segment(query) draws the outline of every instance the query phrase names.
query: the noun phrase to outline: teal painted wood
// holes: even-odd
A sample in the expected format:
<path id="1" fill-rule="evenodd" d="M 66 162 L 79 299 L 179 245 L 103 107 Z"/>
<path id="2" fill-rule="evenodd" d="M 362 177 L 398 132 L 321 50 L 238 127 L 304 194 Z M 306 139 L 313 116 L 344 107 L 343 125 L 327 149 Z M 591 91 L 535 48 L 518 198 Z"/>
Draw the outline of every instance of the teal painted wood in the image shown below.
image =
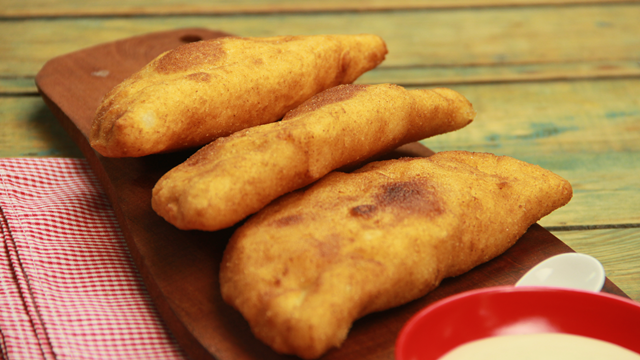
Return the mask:
<path id="1" fill-rule="evenodd" d="M 48 59 L 93 45 L 151 32 L 186 27 L 203 27 L 222 30 L 244 36 L 267 36 L 292 34 L 360 33 L 364 32 L 378 34 L 388 42 L 389 55 L 382 67 L 448 67 L 507 66 L 537 64 L 629 61 L 640 58 L 640 30 L 636 24 L 640 14 L 640 3 L 602 6 L 587 5 L 556 7 L 516 7 L 473 9 L 425 10 L 304 14 L 284 14 L 221 16 L 165 16 L 153 17 L 44 19 L 0 22 L 0 44 L 4 44 L 0 56 L 0 76 L 33 76 Z"/>
<path id="2" fill-rule="evenodd" d="M 0 157 L 74 157 L 78 158 L 83 157 L 82 153 L 51 112 L 40 97 L 32 96 L 27 97 L 22 96 L 18 97 L 0 97 L 0 153 Z"/>

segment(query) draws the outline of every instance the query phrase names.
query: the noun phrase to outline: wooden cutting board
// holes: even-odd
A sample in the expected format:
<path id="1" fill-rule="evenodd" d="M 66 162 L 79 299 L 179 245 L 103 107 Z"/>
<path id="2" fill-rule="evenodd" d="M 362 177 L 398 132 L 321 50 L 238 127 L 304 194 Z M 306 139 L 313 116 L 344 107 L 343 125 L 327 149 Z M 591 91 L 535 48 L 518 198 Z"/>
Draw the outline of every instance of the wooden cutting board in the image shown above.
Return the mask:
<path id="1" fill-rule="evenodd" d="M 194 359 L 282 359 L 291 357 L 279 355 L 253 337 L 246 322 L 240 314 L 222 301 L 218 281 L 219 264 L 227 242 L 234 228 L 216 232 L 181 231 L 166 222 L 151 210 L 151 191 L 157 180 L 166 172 L 186 159 L 192 151 L 135 158 L 115 159 L 102 157 L 91 148 L 87 140 L 92 119 L 103 95 L 113 87 L 161 53 L 185 43 L 229 35 L 222 32 L 199 29 L 180 29 L 149 34 L 100 45 L 52 59 L 37 74 L 36 83 L 45 102 L 81 149 L 102 183 L 116 213 L 133 258 L 162 317 L 187 354 Z M 550 256 L 572 250 L 537 223 L 505 254 L 459 277 L 447 279 L 435 290 L 426 296 L 400 307 L 366 316 L 356 322 L 342 347 L 328 352 L 322 359 L 393 359 L 395 339 L 404 323 L 415 313 L 432 302 L 463 291 L 483 287 L 514 284 L 518 278 L 534 265 Z M 389 156 L 429 156 L 432 152 L 417 142 L 398 149 Z M 620 289 L 607 279 L 604 291 L 626 296 Z"/>

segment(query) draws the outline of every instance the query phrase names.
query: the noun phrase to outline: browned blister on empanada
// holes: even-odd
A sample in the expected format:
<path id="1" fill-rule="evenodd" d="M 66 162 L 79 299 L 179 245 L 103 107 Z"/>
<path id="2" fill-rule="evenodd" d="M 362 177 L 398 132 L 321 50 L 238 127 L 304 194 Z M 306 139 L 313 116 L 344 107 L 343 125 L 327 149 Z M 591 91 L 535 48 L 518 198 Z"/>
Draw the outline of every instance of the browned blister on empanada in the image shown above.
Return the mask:
<path id="1" fill-rule="evenodd" d="M 516 242 L 533 223 L 571 200 L 572 188 L 567 181 L 547 170 L 512 158 L 481 153 L 443 152 L 428 158 L 408 158 L 370 163 L 354 173 L 332 172 L 316 183 L 282 197 L 255 214 L 234 233 L 225 251 L 220 270 L 220 282 L 223 299 L 241 312 L 248 322 L 255 336 L 280 353 L 294 354 L 304 358 L 315 358 L 344 341 L 353 321 L 369 313 L 394 307 L 422 296 L 437 286 L 443 278 L 459 275 L 501 254 Z"/>
<path id="2" fill-rule="evenodd" d="M 282 36 L 262 38 L 227 37 L 186 44 L 159 56 L 141 70 L 124 81 L 107 94 L 97 111 L 90 133 L 90 144 L 102 155 L 110 157 L 134 157 L 198 146 L 245 128 L 278 120 L 287 112 L 315 94 L 336 85 L 351 83 L 365 72 L 374 68 L 384 60 L 387 50 L 384 41 L 376 35 L 355 35 Z"/>

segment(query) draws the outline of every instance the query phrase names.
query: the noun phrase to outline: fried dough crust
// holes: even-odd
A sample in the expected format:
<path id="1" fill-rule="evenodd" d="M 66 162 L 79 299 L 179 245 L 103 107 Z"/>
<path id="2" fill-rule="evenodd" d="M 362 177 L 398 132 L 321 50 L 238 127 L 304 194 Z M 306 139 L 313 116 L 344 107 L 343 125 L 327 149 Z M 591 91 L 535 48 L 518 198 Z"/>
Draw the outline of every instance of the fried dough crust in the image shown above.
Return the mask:
<path id="1" fill-rule="evenodd" d="M 374 68 L 384 60 L 387 50 L 384 41 L 376 35 L 362 34 L 356 35 L 282 36 L 266 38 L 251 38 L 229 37 L 186 44 L 160 55 L 146 66 L 117 86 L 106 95 L 97 111 L 90 133 L 90 143 L 100 154 L 110 157 L 134 157 L 198 146 L 245 128 L 278 120 L 287 112 L 315 94 L 334 86 L 353 82 L 363 73 Z"/>
<path id="2" fill-rule="evenodd" d="M 567 203 L 572 195 L 572 188 L 567 181 L 547 170 L 512 158 L 483 153 L 443 152 L 428 158 L 408 158 L 370 163 L 354 173 L 333 172 L 314 184 L 284 196 L 264 208 L 235 231 L 223 255 L 220 272 L 220 282 L 223 299 L 243 314 L 255 336 L 280 353 L 294 354 L 304 358 L 316 358 L 344 341 L 353 321 L 369 313 L 394 307 L 422 296 L 436 287 L 443 278 L 459 275 L 503 253 L 539 219 Z"/>
<path id="3" fill-rule="evenodd" d="M 242 130 L 205 146 L 186 161 L 165 174 L 153 188 L 152 207 L 161 216 L 180 229 L 217 230 L 231 226 L 260 209 L 281 195 L 307 185 L 333 170 L 359 162 L 407 143 L 464 127 L 473 120 L 475 113 L 470 103 L 461 95 L 450 89 L 418 90 L 407 90 L 397 85 L 383 84 L 379 85 L 343 85 L 325 91 L 313 97 L 286 115 L 283 121 Z"/>

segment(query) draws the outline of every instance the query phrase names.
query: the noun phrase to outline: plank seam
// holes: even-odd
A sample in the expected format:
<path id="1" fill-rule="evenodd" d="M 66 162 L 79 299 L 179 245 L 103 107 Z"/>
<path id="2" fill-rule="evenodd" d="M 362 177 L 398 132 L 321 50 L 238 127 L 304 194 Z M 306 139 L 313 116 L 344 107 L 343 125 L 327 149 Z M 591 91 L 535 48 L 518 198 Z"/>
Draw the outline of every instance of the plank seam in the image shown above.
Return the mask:
<path id="1" fill-rule="evenodd" d="M 640 223 L 627 223 L 623 224 L 609 224 L 587 225 L 580 225 L 558 226 L 544 226 L 549 231 L 566 231 L 589 230 L 614 229 L 640 228 Z"/>

